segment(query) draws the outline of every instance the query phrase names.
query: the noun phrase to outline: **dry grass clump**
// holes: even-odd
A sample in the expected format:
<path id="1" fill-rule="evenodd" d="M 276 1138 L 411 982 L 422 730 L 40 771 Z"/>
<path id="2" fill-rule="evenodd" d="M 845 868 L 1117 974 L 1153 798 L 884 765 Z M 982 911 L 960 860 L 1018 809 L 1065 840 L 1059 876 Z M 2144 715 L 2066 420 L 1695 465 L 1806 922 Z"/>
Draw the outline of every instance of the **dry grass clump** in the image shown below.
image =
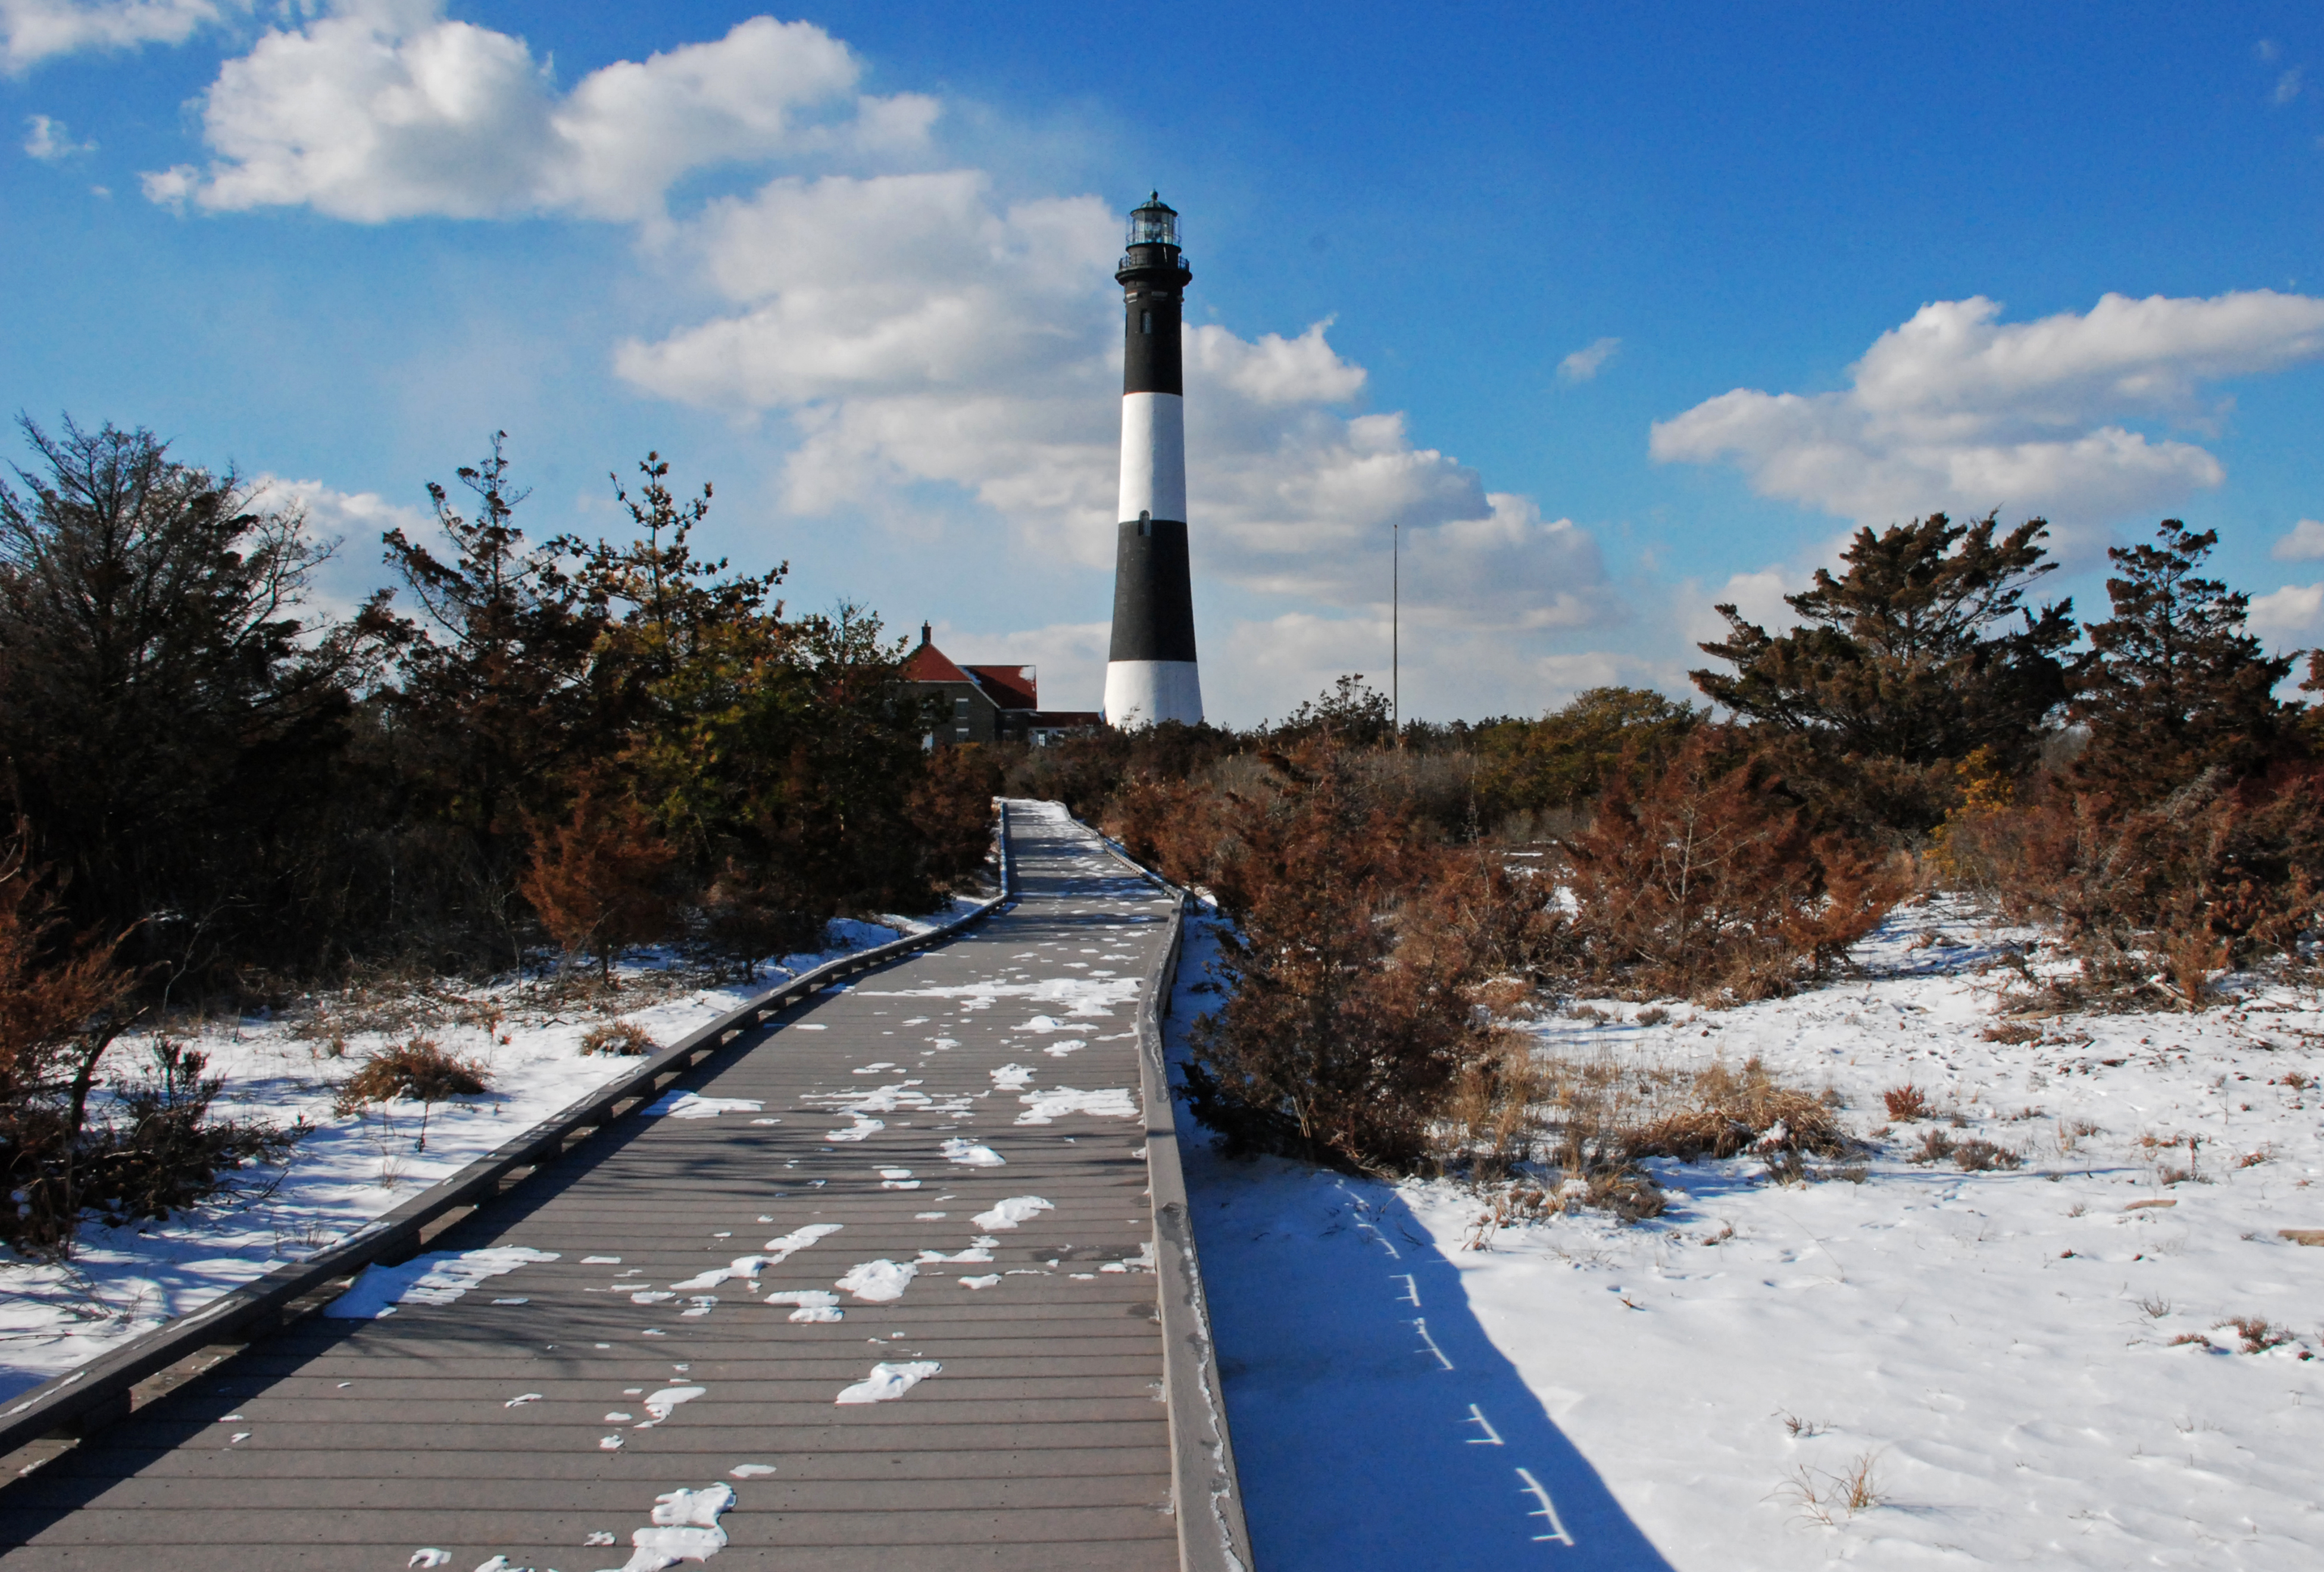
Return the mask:
<path id="1" fill-rule="evenodd" d="M 1463 1081 L 1442 1138 L 1445 1161 L 1466 1163 L 1471 1176 L 1503 1187 L 1487 1197 L 1471 1244 L 1480 1248 L 1502 1224 L 1583 1209 L 1600 1210 L 1631 1222 L 1662 1214 L 1666 1198 L 1639 1160 L 1657 1156 L 1695 1161 L 1753 1152 L 1768 1160 L 1771 1174 L 1784 1183 L 1834 1175 L 1861 1179 L 1862 1170 L 1808 1172 L 1804 1157 L 1843 1155 L 1856 1147 L 1828 1099 L 1782 1085 L 1755 1059 L 1738 1071 L 1721 1065 L 1698 1069 L 1603 1052 L 1537 1055 L 1519 1038 L 1506 1050 L 1490 1083 L 1475 1075 Z"/>
<path id="2" fill-rule="evenodd" d="M 2240 1340 L 2242 1351 L 2247 1354 L 2257 1354 L 2294 1342 L 2297 1336 L 2289 1329 L 2275 1325 L 2264 1317 L 2236 1317 L 2214 1325 L 2214 1331 L 2232 1327 Z"/>
<path id="3" fill-rule="evenodd" d="M 2021 1153 L 1978 1137 L 1955 1138 L 1948 1130 L 1938 1128 L 1923 1131 L 1920 1149 L 1911 1154 L 1909 1161 L 1924 1166 L 1950 1160 L 1965 1171 L 1977 1172 L 2020 1169 L 2024 1160 Z"/>
<path id="4" fill-rule="evenodd" d="M 1630 1157 L 1663 1156 L 1688 1161 L 1730 1157 L 1744 1152 L 1833 1157 L 1850 1151 L 1854 1142 L 1838 1117 L 1831 1094 L 1817 1095 L 1779 1083 L 1756 1057 L 1737 1072 L 1717 1064 L 1694 1077 L 1690 1106 L 1661 1115 L 1626 1133 L 1623 1149 Z"/>
<path id="5" fill-rule="evenodd" d="M 334 1109 L 344 1116 L 365 1105 L 403 1098 L 431 1105 L 455 1096 L 477 1095 L 486 1091 L 490 1072 L 481 1064 L 449 1055 L 433 1040 L 419 1036 L 374 1055 L 337 1089 Z"/>
<path id="6" fill-rule="evenodd" d="M 1886 1090 L 1883 1095 L 1884 1103 L 1890 1119 L 1899 1123 L 1908 1123 L 1932 1117 L 1933 1110 L 1925 1095 L 1917 1086 L 1908 1082 L 1903 1086 Z"/>
<path id="7" fill-rule="evenodd" d="M 660 1046 L 646 1031 L 630 1020 L 616 1020 L 596 1025 L 585 1033 L 581 1040 L 580 1052 L 586 1056 L 601 1054 L 631 1057 L 644 1056 L 656 1051 Z"/>
<path id="8" fill-rule="evenodd" d="M 1973 1137 L 1960 1142 L 1954 1146 L 1951 1155 L 1954 1161 L 1964 1171 L 1975 1172 L 2019 1169 L 2024 1160 L 2018 1153 L 1981 1138 Z"/>
<path id="9" fill-rule="evenodd" d="M 1830 1528 L 1863 1512 L 1885 1504 L 1889 1498 L 1876 1476 L 1877 1450 L 1866 1450 L 1837 1473 L 1812 1470 L 1803 1464 L 1794 1468 L 1776 1493 L 1794 1503 L 1802 1517 Z"/>

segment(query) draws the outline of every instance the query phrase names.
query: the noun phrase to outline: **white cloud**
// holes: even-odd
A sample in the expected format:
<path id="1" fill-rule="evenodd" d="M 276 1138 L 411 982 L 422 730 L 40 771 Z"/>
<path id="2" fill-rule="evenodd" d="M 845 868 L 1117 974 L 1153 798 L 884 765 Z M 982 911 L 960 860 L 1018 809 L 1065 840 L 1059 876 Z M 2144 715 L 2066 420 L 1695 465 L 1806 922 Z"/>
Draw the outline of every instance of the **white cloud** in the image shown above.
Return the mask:
<path id="1" fill-rule="evenodd" d="M 215 0 L 0 0 L 0 70 L 19 76 L 42 60 L 86 51 L 132 49 L 149 42 L 180 43 L 202 25 L 219 20 L 220 10 Z"/>
<path id="2" fill-rule="evenodd" d="M 266 472 L 251 478 L 259 506 L 271 511 L 302 510 L 316 539 L 339 544 L 334 557 L 318 569 L 310 587 L 310 602 L 322 612 L 337 619 L 350 616 L 380 579 L 381 535 L 396 527 L 426 542 L 438 539 L 432 514 L 420 508 L 391 503 L 374 492 L 349 493 L 316 479 L 287 479 Z"/>
<path id="3" fill-rule="evenodd" d="M 1095 569 L 1111 565 L 1119 436 L 1118 215 L 1092 196 L 1002 203 L 981 171 L 777 179 L 749 198 L 716 200 L 681 231 L 714 286 L 739 309 L 659 340 L 622 345 L 617 369 L 643 389 L 708 408 L 785 413 L 799 434 L 785 474 L 787 505 L 809 514 L 851 508 L 901 519 L 894 499 L 930 482 L 959 488 L 1038 548 Z M 1488 498 L 1475 474 L 1441 452 L 1414 444 L 1401 415 L 1356 411 L 1367 375 L 1333 349 L 1323 321 L 1295 336 L 1241 337 L 1213 324 L 1186 328 L 1187 446 L 1198 573 L 1250 588 L 1338 606 L 1387 606 L 1391 528 L 1402 524 L 1410 553 L 1409 609 L 1529 630 L 1585 626 L 1615 615 L 1593 541 L 1569 521 L 1545 522 L 1523 498 Z"/>
<path id="4" fill-rule="evenodd" d="M 717 41 L 605 68 L 561 95 L 524 40 L 444 18 L 436 0 L 371 0 L 265 36 L 222 69 L 201 106 L 212 162 L 146 176 L 151 199 L 220 209 L 300 204 L 355 221 L 549 213 L 641 224 L 662 256 L 693 264 L 718 304 L 674 331 L 619 345 L 614 369 L 637 389 L 749 420 L 773 414 L 787 429 L 779 495 L 791 513 L 861 520 L 926 548 L 1004 522 L 1024 548 L 1098 572 L 1111 567 L 1120 425 L 1119 212 L 1098 197 L 1012 193 L 982 169 L 870 172 L 927 148 L 940 106 L 928 97 L 861 97 L 861 66 L 845 45 L 812 25 L 754 18 Z M 1293 334 L 1240 335 L 1213 324 L 1185 329 L 1189 475 L 1198 580 L 1280 599 L 1321 643 L 1363 643 L 1371 623 L 1386 626 L 1391 531 L 1404 531 L 1406 621 L 1447 652 L 1446 692 L 1479 679 L 1526 689 L 1526 661 L 1577 630 L 1617 620 L 1621 610 L 1588 532 L 1514 496 L 1494 495 L 1455 458 L 1416 442 L 1402 414 L 1362 409 L 1367 373 L 1333 348 L 1328 319 Z M 1031 660 L 1092 705 L 1102 667 L 1102 630 L 1070 624 L 974 640 L 971 658 Z M 672 221 L 666 193 L 688 171 L 745 159 L 780 159 L 786 167 L 746 196 L 719 197 Z M 1250 668 L 1265 692 L 1214 709 L 1227 715 L 1276 706 L 1291 669 Z M 329 505 L 376 535 L 354 502 L 313 494 L 312 507 Z"/>
<path id="5" fill-rule="evenodd" d="M 2279 644 L 2324 631 L 2324 581 L 2306 586 L 2284 586 L 2273 592 L 2251 597 L 2246 624 L 2253 633 L 2264 638 L 2272 636 Z"/>
<path id="6" fill-rule="evenodd" d="M 2324 521 L 2302 519 L 2296 522 L 2292 530 L 2274 542 L 2271 550 L 2271 556 L 2279 560 L 2302 560 L 2324 558 Z"/>
<path id="7" fill-rule="evenodd" d="M 1489 517 L 1456 519 L 1408 531 L 1403 542 L 1402 592 L 1416 621 L 1487 631 L 1572 629 L 1603 625 L 1618 619 L 1621 608 L 1610 591 L 1595 539 L 1568 518 L 1545 522 L 1531 499 L 1508 494 L 1492 494 Z"/>
<path id="8" fill-rule="evenodd" d="M 250 482 L 262 507 L 277 510 L 296 507 L 304 511 L 310 526 L 320 535 L 373 547 L 387 530 L 401 528 L 410 533 L 434 530 L 431 514 L 417 507 L 391 503 L 374 492 L 349 493 L 314 479 L 287 479 L 266 472 Z"/>
<path id="9" fill-rule="evenodd" d="M 204 137 L 215 156 L 205 170 L 185 165 L 144 176 L 150 199 L 227 210 L 302 204 L 338 217 L 371 223 L 429 214 L 475 218 L 555 211 L 616 220 L 656 217 L 670 186 L 690 171 L 728 162 L 839 151 L 890 152 L 923 141 L 936 106 L 924 97 L 865 98 L 853 92 L 862 68 L 847 47 L 814 24 L 752 17 L 716 40 L 599 69 L 563 96 L 523 39 L 442 17 L 437 0 L 377 0 L 341 9 L 294 31 L 269 30 L 245 56 L 226 61 L 203 100 Z"/>
<path id="10" fill-rule="evenodd" d="M 2281 73 L 2276 81 L 2272 97 L 2274 104 L 2278 106 L 2289 105 L 2298 97 L 2304 85 L 2304 67 L 2292 67 Z"/>
<path id="11" fill-rule="evenodd" d="M 1619 338 L 1605 337 L 1564 356 L 1558 365 L 1558 375 L 1561 380 L 1575 384 L 1591 381 L 1618 351 L 1622 341 Z"/>
<path id="12" fill-rule="evenodd" d="M 96 142 L 75 142 L 65 123 L 43 115 L 27 116 L 28 134 L 23 148 L 28 156 L 43 162 L 60 163 L 71 157 L 96 151 Z"/>
<path id="13" fill-rule="evenodd" d="M 2091 311 L 2003 326 L 1997 303 L 1981 297 L 1925 305 L 1906 323 L 1882 335 L 1853 368 L 1848 391 L 1809 395 L 1736 389 L 1653 427 L 1649 450 L 1659 462 L 1733 462 L 1757 492 L 1866 522 L 1886 522 L 1936 510 L 1980 514 L 1992 508 L 2081 522 L 2154 513 L 2225 476 L 2212 454 L 2186 440 L 2153 439 L 2119 423 L 2144 416 L 2200 426 L 2207 416 L 2197 390 L 2219 378 L 2271 372 L 2324 356 L 2324 300 L 2255 290 L 2202 299 L 2103 297 Z"/>

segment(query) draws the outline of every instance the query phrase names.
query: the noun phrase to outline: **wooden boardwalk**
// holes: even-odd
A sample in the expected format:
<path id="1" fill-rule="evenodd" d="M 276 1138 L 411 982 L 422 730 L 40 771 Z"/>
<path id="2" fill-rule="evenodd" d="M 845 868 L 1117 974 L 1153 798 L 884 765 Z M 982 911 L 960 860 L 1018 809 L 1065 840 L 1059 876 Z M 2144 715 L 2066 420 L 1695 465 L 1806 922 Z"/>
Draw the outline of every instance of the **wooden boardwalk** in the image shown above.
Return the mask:
<path id="1" fill-rule="evenodd" d="M 432 1252 L 541 1252 L 444 1303 L 404 1302 L 382 1319 L 308 1318 L 0 1492 L 0 1566 L 171 1572 L 287 1568 L 650 1568 L 710 1549 L 713 1569 L 1176 1568 L 1179 1564 L 1136 1054 L 1138 998 L 1167 941 L 1170 902 L 1059 815 L 1028 805 L 1011 818 L 1021 899 L 959 939 L 823 993 L 685 1077 L 660 1116 L 625 1119 L 433 1241 Z M 889 1401 L 840 1401 L 859 1382 L 890 1388 L 922 1377 Z"/>

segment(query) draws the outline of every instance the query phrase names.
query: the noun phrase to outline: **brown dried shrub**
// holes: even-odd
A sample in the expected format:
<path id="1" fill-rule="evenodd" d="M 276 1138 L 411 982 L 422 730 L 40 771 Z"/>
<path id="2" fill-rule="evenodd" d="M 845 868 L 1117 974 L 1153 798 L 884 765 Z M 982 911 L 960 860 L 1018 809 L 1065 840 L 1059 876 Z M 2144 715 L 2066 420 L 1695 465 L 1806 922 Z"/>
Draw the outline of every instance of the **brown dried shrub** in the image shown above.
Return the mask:
<path id="1" fill-rule="evenodd" d="M 552 828 L 533 827 L 532 861 L 519 888 L 568 956 L 594 948 L 598 954 L 601 980 L 611 984 L 613 957 L 623 948 L 660 939 L 669 931 L 673 909 L 661 883 L 676 857 L 641 809 L 625 797 L 609 802 L 593 788 L 583 791 L 567 822 Z"/>
<path id="2" fill-rule="evenodd" d="M 69 936 L 47 871 L 30 865 L 24 848 L 29 831 L 20 824 L 14 845 L 0 854 L 0 1241 L 34 1257 L 68 1254 L 86 1197 L 78 1151 L 101 1057 L 129 1020 L 124 1006 L 136 977 L 114 959 L 122 941 Z"/>
<path id="3" fill-rule="evenodd" d="M 449 1055 L 433 1039 L 418 1037 L 374 1054 L 338 1088 L 334 1100 L 335 1111 L 345 1116 L 365 1105 L 403 1098 L 431 1105 L 455 1096 L 480 1095 L 487 1089 L 491 1072 L 480 1063 Z"/>
<path id="4" fill-rule="evenodd" d="M 1229 877 L 1213 884 L 1240 925 L 1222 937 L 1222 969 L 1233 988 L 1219 1010 L 1196 1024 L 1187 1084 L 1196 1117 L 1243 1150 L 1272 1151 L 1367 1171 L 1410 1171 L 1431 1161 L 1434 1128 L 1457 1087 L 1508 1062 L 1506 1033 L 1472 1004 L 1472 991 L 1508 967 L 1499 964 L 1525 925 L 1489 907 L 1512 892 L 1472 858 L 1448 857 L 1407 815 L 1369 803 L 1352 783 L 1347 754 L 1327 735 L 1269 758 L 1283 784 L 1276 793 L 1213 797 L 1221 829 L 1211 848 L 1232 844 Z"/>
<path id="5" fill-rule="evenodd" d="M 2215 1001 L 2214 974 L 2263 957 L 2288 953 L 2324 922 L 2324 765 L 2287 763 L 2240 781 L 2215 770 L 2152 805 L 2126 809 L 2104 793 L 2045 776 L 2015 805 L 1986 801 L 1956 810 L 1943 830 L 1943 856 L 1961 883 L 1992 895 L 2013 920 L 2050 920 L 2082 965 L 2081 988 L 2066 990 L 2086 1003 L 2156 995 L 2191 1011 Z"/>
<path id="6" fill-rule="evenodd" d="M 1941 1128 L 1932 1128 L 1923 1132 L 1921 1148 L 1911 1155 L 1910 1161 L 1917 1164 L 1930 1164 L 1945 1161 L 1952 1156 L 1956 1149 L 1956 1142 L 1948 1131 Z"/>
<path id="7" fill-rule="evenodd" d="M 2015 1170 L 2022 1166 L 2023 1158 L 2018 1153 L 1981 1138 L 1972 1137 L 1955 1143 L 1950 1155 L 1963 1171 L 1978 1172 L 1997 1170 Z"/>
<path id="8" fill-rule="evenodd" d="M 600 1054 L 633 1057 L 651 1054 L 660 1046 L 645 1030 L 630 1021 L 614 1021 L 598 1024 L 586 1032 L 581 1040 L 580 1051 L 585 1056 Z"/>
<path id="9" fill-rule="evenodd" d="M 1630 1157 L 1663 1156 L 1688 1161 L 1730 1157 L 1745 1152 L 1833 1157 L 1849 1152 L 1855 1144 L 1828 1098 L 1779 1083 L 1756 1057 L 1738 1071 L 1716 1065 L 1696 1076 L 1692 1089 L 1692 1105 L 1661 1116 L 1626 1133 L 1623 1146 Z"/>
<path id="10" fill-rule="evenodd" d="M 1904 1086 L 1889 1089 L 1883 1093 L 1884 1105 L 1890 1118 L 1900 1123 L 1908 1123 L 1929 1117 L 1933 1111 L 1923 1092 L 1917 1086 L 1908 1082 Z"/>
<path id="11" fill-rule="evenodd" d="M 2245 1354 L 2257 1354 L 2294 1342 L 2297 1334 L 2262 1317 L 2236 1317 L 2214 1325 L 2214 1330 L 2232 1327 L 2236 1333 Z"/>
<path id="12" fill-rule="evenodd" d="M 1733 728 L 1703 726 L 1692 733 L 1659 773 L 1628 764 L 1612 773 L 1591 828 L 1562 842 L 1576 903 L 1570 951 L 1586 977 L 1658 993 L 1746 1000 L 1784 994 L 1802 977 L 1824 975 L 1912 889 L 1910 865 L 1834 834 L 1812 835 L 1781 777 Z"/>
<path id="13" fill-rule="evenodd" d="M 922 838 L 931 880 L 940 887 L 964 885 L 983 869 L 991 853 L 994 800 L 1001 791 L 1005 771 L 997 750 L 971 744 L 934 748 L 927 755 L 925 772 L 907 800 L 906 816 Z"/>

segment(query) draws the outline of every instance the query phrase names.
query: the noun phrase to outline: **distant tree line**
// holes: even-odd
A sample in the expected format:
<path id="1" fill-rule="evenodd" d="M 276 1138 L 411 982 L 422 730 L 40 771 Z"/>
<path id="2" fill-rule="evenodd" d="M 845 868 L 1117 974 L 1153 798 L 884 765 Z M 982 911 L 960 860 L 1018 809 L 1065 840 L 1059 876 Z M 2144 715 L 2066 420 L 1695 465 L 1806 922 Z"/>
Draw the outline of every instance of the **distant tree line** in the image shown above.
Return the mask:
<path id="1" fill-rule="evenodd" d="M 354 959 L 408 959 L 456 969 L 505 966 L 546 935 L 581 951 L 688 934 L 758 955 L 810 941 L 840 911 L 924 911 L 983 853 L 981 838 L 963 839 L 899 666 L 905 648 L 861 607 L 792 615 L 776 596 L 786 565 L 750 573 L 698 556 L 692 542 L 713 494 L 680 498 L 657 454 L 615 491 L 633 527 L 626 541 L 527 536 L 503 443 L 430 494 L 440 539 L 383 538 L 395 584 L 344 617 L 316 606 L 311 579 L 326 551 L 296 508 L 279 508 L 241 478 L 178 462 L 145 430 L 47 431 L 24 422 L 39 467 L 0 486 L 0 800 L 74 929 L 122 936 L 124 957 L 195 986 L 251 976 L 325 977 Z"/>

